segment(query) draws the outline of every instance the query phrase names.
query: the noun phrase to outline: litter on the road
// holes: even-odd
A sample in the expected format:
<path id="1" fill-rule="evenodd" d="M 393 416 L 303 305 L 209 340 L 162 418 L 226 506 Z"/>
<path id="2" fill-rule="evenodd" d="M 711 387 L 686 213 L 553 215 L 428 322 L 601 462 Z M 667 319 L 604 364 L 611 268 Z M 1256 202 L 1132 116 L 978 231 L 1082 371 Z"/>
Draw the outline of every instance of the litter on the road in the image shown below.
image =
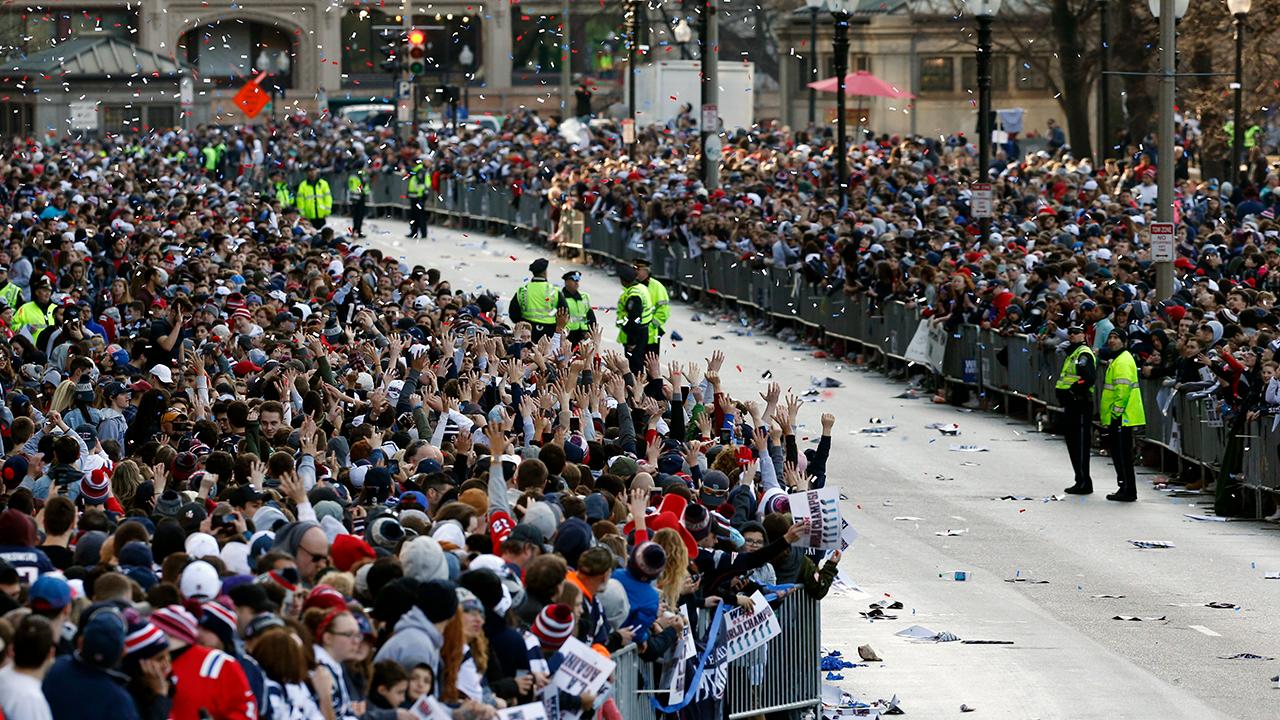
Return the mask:
<path id="1" fill-rule="evenodd" d="M 1133 621 L 1163 621 L 1167 620 L 1167 616 L 1160 616 L 1146 617 L 1138 616 L 1116 615 L 1112 620 Z"/>
<path id="2" fill-rule="evenodd" d="M 892 519 L 896 521 L 911 521 L 916 522 L 924 520 L 920 517 L 910 516 L 898 516 Z"/>
<path id="3" fill-rule="evenodd" d="M 836 379 L 829 377 L 820 378 L 812 377 L 811 380 L 811 386 L 818 388 L 839 388 L 845 386 L 842 382 Z"/>
<path id="4" fill-rule="evenodd" d="M 965 713 L 974 712 L 976 708 L 969 706 L 966 704 L 962 704 L 960 707 L 960 712 Z"/>
<path id="5" fill-rule="evenodd" d="M 1050 584 L 1050 581 L 1044 580 L 1033 580 L 1029 578 L 1021 577 L 1016 577 L 1014 578 L 1010 578 L 1003 580 L 1007 583 L 1043 584 Z"/>
<path id="6" fill-rule="evenodd" d="M 1253 660 L 1270 661 L 1275 659 L 1272 657 L 1259 655 L 1245 652 L 1247 653 L 1240 653 L 1230 656 L 1219 656 L 1219 659 L 1230 660 Z"/>
<path id="7" fill-rule="evenodd" d="M 897 619 L 897 615 L 890 615 L 885 613 L 883 609 L 877 607 L 867 611 L 858 613 L 863 617 L 871 621 L 880 620 L 893 620 Z"/>
<path id="8" fill-rule="evenodd" d="M 1167 541 L 1132 540 L 1128 541 L 1139 549 L 1164 549 L 1173 548 L 1177 547 L 1171 542 Z"/>
<path id="9" fill-rule="evenodd" d="M 1230 522 L 1238 520 L 1238 518 L 1232 518 L 1188 513 L 1184 513 L 1184 517 L 1193 520 L 1203 522 Z"/>
<path id="10" fill-rule="evenodd" d="M 1280 572 L 1270 572 L 1264 574 L 1264 579 L 1275 580 L 1280 580 Z"/>
<path id="11" fill-rule="evenodd" d="M 948 436 L 955 436 L 960 434 L 960 428 L 958 424 L 954 423 L 932 423 L 925 426 L 926 429 L 932 429 L 937 430 L 942 434 Z"/>
<path id="12" fill-rule="evenodd" d="M 1233 609 L 1237 608 L 1237 604 L 1226 602 L 1211 602 L 1205 604 L 1205 608 L 1206 607 L 1217 609 Z"/>
<path id="13" fill-rule="evenodd" d="M 919 399 L 921 396 L 919 392 L 913 389 L 908 389 L 893 397 L 896 399 Z"/>
<path id="14" fill-rule="evenodd" d="M 1127 597 L 1124 595 L 1114 594 L 1095 594 L 1090 597 L 1096 599 L 1123 599 Z"/>
<path id="15" fill-rule="evenodd" d="M 870 645 L 862 645 L 858 647 L 859 657 L 863 660 L 870 662 L 882 662 L 882 659 Z"/>
<path id="16" fill-rule="evenodd" d="M 870 607 L 874 608 L 891 609 L 903 609 L 904 605 L 901 601 L 882 599 L 870 603 Z"/>
<path id="17" fill-rule="evenodd" d="M 968 575 L 968 571 L 947 571 L 949 572 L 940 573 L 939 578 L 950 579 L 959 582 L 967 581 Z"/>
<path id="18" fill-rule="evenodd" d="M 953 444 L 949 446 L 949 450 L 953 452 L 976 453 L 990 451 L 987 447 L 978 445 L 960 444 Z"/>
<path id="19" fill-rule="evenodd" d="M 935 532 L 935 536 L 952 537 L 966 535 L 970 530 L 967 528 L 957 530 L 949 529 Z"/>
<path id="20" fill-rule="evenodd" d="M 882 434 L 887 433 L 895 429 L 896 425 L 875 425 L 863 428 L 858 432 L 866 434 Z"/>

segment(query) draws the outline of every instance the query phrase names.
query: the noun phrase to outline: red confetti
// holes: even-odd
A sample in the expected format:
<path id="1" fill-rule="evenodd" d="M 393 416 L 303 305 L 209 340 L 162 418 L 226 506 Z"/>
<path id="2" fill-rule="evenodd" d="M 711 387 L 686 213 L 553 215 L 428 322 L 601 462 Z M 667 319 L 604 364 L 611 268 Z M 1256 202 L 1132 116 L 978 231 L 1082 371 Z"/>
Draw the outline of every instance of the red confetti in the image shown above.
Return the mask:
<path id="1" fill-rule="evenodd" d="M 741 366 L 739 365 L 735 365 L 736 368 L 740 373 L 744 371 L 743 370 Z"/>
<path id="2" fill-rule="evenodd" d="M 1024 508 L 1019 510 L 1020 513 L 1026 512 L 1026 509 Z"/>
<path id="3" fill-rule="evenodd" d="M 517 261 L 517 257 L 515 256 L 509 256 L 510 260 L 515 261 Z"/>

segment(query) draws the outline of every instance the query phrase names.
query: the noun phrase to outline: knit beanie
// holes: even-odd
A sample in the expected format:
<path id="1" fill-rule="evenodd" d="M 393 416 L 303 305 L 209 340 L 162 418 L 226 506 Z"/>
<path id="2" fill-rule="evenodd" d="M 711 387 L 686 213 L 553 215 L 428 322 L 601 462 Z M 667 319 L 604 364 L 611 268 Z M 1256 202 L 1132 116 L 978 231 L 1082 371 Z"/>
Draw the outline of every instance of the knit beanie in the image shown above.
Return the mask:
<path id="1" fill-rule="evenodd" d="M 711 517 L 709 512 L 704 506 L 694 503 L 689 503 L 684 510 L 683 524 L 693 537 L 699 541 L 706 537 L 711 531 Z"/>
<path id="2" fill-rule="evenodd" d="M 405 537 L 405 531 L 394 516 L 384 514 L 370 520 L 366 528 L 366 538 L 371 546 L 391 550 Z"/>
<path id="3" fill-rule="evenodd" d="M 630 602 L 622 582 L 614 578 L 610 578 L 606 584 L 597 592 L 595 598 L 599 603 L 612 628 L 620 628 L 630 612 Z"/>
<path id="4" fill-rule="evenodd" d="M 305 533 L 311 529 L 321 527 L 318 523 L 310 521 L 300 521 L 287 524 L 277 530 L 272 546 L 273 550 L 283 552 L 291 556 L 296 555 Z"/>
<path id="5" fill-rule="evenodd" d="M 330 553 L 335 567 L 344 572 L 348 572 L 356 563 L 363 559 L 376 559 L 376 554 L 371 546 L 361 538 L 348 534 L 341 534 L 336 537 L 331 545 Z"/>
<path id="6" fill-rule="evenodd" d="M 474 569 L 460 576 L 459 584 L 473 593 L 481 602 L 487 610 L 494 611 L 502 601 L 504 594 L 501 580 L 496 573 L 486 569 Z"/>
<path id="7" fill-rule="evenodd" d="M 29 515 L 17 509 L 9 508 L 0 513 L 0 544 L 14 546 L 34 547 L 38 539 L 34 521 Z"/>
<path id="8" fill-rule="evenodd" d="M 166 489 L 157 501 L 155 507 L 155 514 L 164 517 L 176 517 L 183 504 L 183 498 L 175 489 Z"/>
<path id="9" fill-rule="evenodd" d="M 627 566 L 629 572 L 637 579 L 646 582 L 654 580 L 661 574 L 667 560 L 665 550 L 655 542 L 647 541 L 637 545 L 632 551 Z"/>
<path id="10" fill-rule="evenodd" d="M 541 531 L 544 538 L 550 538 L 556 533 L 557 525 L 554 511 L 548 503 L 539 501 L 531 504 L 526 511 L 522 521 L 533 525 Z"/>
<path id="11" fill-rule="evenodd" d="M 437 540 L 428 536 L 421 536 L 414 539 L 402 547 L 399 556 L 406 576 L 415 578 L 421 582 L 425 582 L 433 580 L 443 580 L 448 578 L 448 567 L 444 552 Z"/>
<path id="12" fill-rule="evenodd" d="M 95 667 L 106 669 L 114 668 L 120 661 L 124 653 L 127 625 L 118 607 L 104 603 L 93 606 L 82 615 L 82 622 L 79 632 L 81 641 L 79 656 L 83 661 Z"/>
<path id="13" fill-rule="evenodd" d="M 567 520 L 560 526 L 553 545 L 555 552 L 563 556 L 570 567 L 577 568 L 581 554 L 592 547 L 594 543 L 594 536 L 591 528 L 585 521 L 575 517 Z"/>
<path id="14" fill-rule="evenodd" d="M 447 580 L 436 579 L 420 583 L 417 589 L 417 595 L 415 603 L 430 622 L 435 623 L 443 622 L 453 618 L 457 611 L 458 601 L 455 584 Z"/>
<path id="15" fill-rule="evenodd" d="M 104 466 L 96 469 L 82 478 L 80 486 L 80 496 L 85 500 L 86 504 L 95 505 L 104 504 L 110 495 L 110 471 Z"/>
<path id="16" fill-rule="evenodd" d="M 196 644 L 198 625 L 197 619 L 183 607 L 176 605 L 171 605 L 154 610 L 150 622 L 160 629 L 172 640 L 187 645 L 192 645 Z"/>
<path id="17" fill-rule="evenodd" d="M 329 585 L 317 585 L 308 594 L 303 604 L 303 611 L 316 607 L 328 610 L 347 611 L 346 599 L 339 591 Z"/>
<path id="18" fill-rule="evenodd" d="M 223 650 L 235 654 L 235 639 L 237 627 L 237 617 L 234 611 L 217 601 L 203 602 L 199 626 L 215 634 L 222 641 Z"/>
<path id="19" fill-rule="evenodd" d="M 126 661 L 137 661 L 151 658 L 168 649 L 168 638 L 157 626 L 146 620 L 138 620 L 130 625 L 125 640 L 125 651 Z"/>
<path id="20" fill-rule="evenodd" d="M 537 616 L 531 628 L 531 632 L 538 638 L 545 653 L 550 654 L 556 652 L 572 634 L 574 629 L 574 621 L 572 611 L 567 605 L 557 603 L 544 607 Z"/>

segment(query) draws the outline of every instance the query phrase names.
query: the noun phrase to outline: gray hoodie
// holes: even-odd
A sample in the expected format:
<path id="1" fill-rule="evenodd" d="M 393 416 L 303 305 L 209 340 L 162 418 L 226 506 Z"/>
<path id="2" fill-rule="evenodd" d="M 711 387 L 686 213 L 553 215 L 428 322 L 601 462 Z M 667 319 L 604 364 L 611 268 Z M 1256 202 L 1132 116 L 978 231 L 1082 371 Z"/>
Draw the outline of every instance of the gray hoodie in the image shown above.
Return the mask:
<path id="1" fill-rule="evenodd" d="M 375 663 L 389 660 L 397 662 L 408 672 L 421 663 L 431 668 L 435 677 L 439 677 L 440 652 L 443 644 L 443 636 L 434 624 L 428 620 L 422 610 L 415 606 L 399 619 L 395 626 L 393 635 L 379 651 L 375 657 Z"/>

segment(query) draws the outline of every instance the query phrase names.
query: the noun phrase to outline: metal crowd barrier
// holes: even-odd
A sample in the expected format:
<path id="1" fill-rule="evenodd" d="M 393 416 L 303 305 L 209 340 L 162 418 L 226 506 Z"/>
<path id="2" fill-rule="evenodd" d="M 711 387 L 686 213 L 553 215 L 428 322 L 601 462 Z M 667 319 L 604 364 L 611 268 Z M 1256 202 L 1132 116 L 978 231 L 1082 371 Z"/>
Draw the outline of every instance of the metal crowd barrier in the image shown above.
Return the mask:
<path id="1" fill-rule="evenodd" d="M 641 693 L 641 690 L 651 687 L 649 667 L 640 659 L 638 648 L 635 644 L 631 644 L 613 653 L 611 657 L 617 664 L 614 674 L 614 698 L 621 716 L 628 720 L 650 720 L 656 717 L 656 713 L 649 699 L 650 695 Z"/>
<path id="2" fill-rule="evenodd" d="M 729 720 L 733 720 L 778 712 L 799 710 L 818 706 L 821 701 L 821 631 L 820 602 L 800 589 L 787 595 L 776 610 L 783 632 L 767 643 L 763 668 L 751 666 L 761 661 L 755 651 L 735 660 L 730 664 L 726 700 Z"/>
<path id="3" fill-rule="evenodd" d="M 780 267 L 753 268 L 734 252 L 712 250 L 691 258 L 686 248 L 649 241 L 641 252 L 628 243 L 636 229 L 625 220 L 587 215 L 583 242 L 588 253 L 620 262 L 644 255 L 654 262 L 656 277 L 692 296 L 707 293 L 782 319 L 796 321 L 874 350 L 900 365 L 920 322 L 920 310 L 895 302 L 873 306 L 864 298 L 846 298 L 838 287 L 832 290 L 807 283 L 796 273 Z M 1029 407 L 1057 411 L 1054 386 L 1064 356 L 1029 336 L 1005 336 L 964 325 L 951 334 L 944 358 L 942 380 L 970 386 L 989 396 L 1003 396 L 1005 408 L 1014 400 L 1025 401 Z M 428 211 L 474 222 L 498 224 L 514 231 L 551 233 L 550 209 L 538 188 L 525 188 L 517 204 L 511 203 L 512 187 L 473 184 L 447 179 L 428 194 Z M 1159 388 L 1144 380 L 1142 384 L 1147 416 L 1146 440 L 1177 454 L 1180 460 L 1215 472 L 1226 446 L 1226 429 L 1211 424 L 1202 402 L 1178 394 L 1165 414 L 1155 399 Z M 1271 430 L 1271 418 L 1264 417 L 1247 428 L 1243 467 L 1246 486 L 1280 491 L 1280 429 Z M 398 215 L 408 207 L 405 178 L 396 174 L 378 173 L 371 178 L 371 206 Z M 345 200 L 345 175 L 329 178 L 337 206 Z M 1173 438 L 1175 422 L 1181 432 L 1177 442 Z"/>

